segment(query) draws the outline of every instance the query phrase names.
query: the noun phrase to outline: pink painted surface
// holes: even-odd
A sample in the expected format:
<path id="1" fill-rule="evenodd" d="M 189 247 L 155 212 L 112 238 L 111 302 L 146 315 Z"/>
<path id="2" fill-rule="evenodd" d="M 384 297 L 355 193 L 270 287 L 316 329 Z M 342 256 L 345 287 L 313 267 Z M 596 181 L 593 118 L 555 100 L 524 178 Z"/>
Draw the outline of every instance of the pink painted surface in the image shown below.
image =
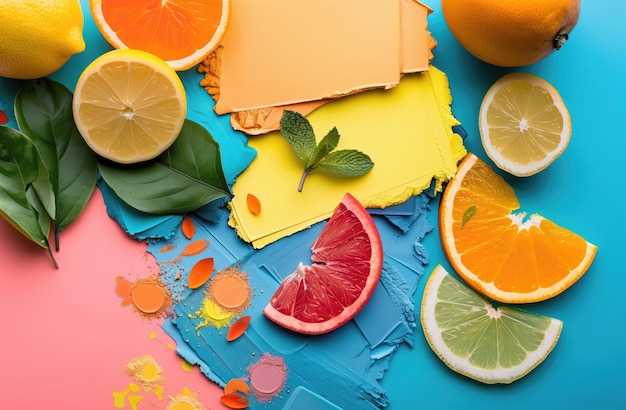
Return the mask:
<path id="1" fill-rule="evenodd" d="M 0 308 L 4 325 L 0 333 L 0 409 L 88 408 L 96 410 L 113 408 L 113 391 L 124 391 L 133 380 L 125 371 L 126 364 L 135 358 L 150 354 L 163 369 L 164 390 L 160 401 L 155 394 L 139 390 L 136 394 L 145 396 L 136 409 L 165 409 L 170 397 L 183 392 L 185 387 L 195 393 L 205 409 L 225 408 L 219 401 L 222 390 L 202 375 L 196 366 L 190 371 L 183 369 L 181 358 L 172 350 L 173 342 L 162 330 L 159 321 L 149 321 L 138 316 L 131 307 L 121 307 L 121 298 L 115 294 L 116 275 L 132 280 L 158 274 L 158 267 L 152 256 L 146 253 L 146 244 L 132 239 L 107 215 L 100 192 L 96 190 L 86 208 L 77 220 L 61 234 L 61 250 L 55 254 L 60 269 L 54 269 L 46 251 L 26 239 L 0 217 Z M 132 409 L 126 399 L 124 409 Z"/>

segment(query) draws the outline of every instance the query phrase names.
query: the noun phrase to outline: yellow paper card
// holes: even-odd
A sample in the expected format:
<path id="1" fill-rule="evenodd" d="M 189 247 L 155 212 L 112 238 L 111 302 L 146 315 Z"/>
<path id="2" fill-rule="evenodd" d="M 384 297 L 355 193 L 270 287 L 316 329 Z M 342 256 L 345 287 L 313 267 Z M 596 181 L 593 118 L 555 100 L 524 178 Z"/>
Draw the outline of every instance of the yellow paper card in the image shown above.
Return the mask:
<path id="1" fill-rule="evenodd" d="M 459 138 L 452 133 L 451 126 L 457 123 L 450 111 L 451 99 L 445 74 L 432 67 L 428 72 L 406 75 L 396 87 L 388 90 L 372 90 L 333 101 L 317 109 L 307 117 L 312 124 L 318 141 L 335 126 L 340 135 L 339 149 L 356 149 L 370 155 L 375 165 L 367 175 L 354 178 L 343 177 L 317 170 L 309 174 L 300 193 L 297 189 L 304 167 L 280 132 L 275 132 L 249 139 L 249 145 L 258 151 L 258 155 L 249 167 L 239 176 L 233 188 L 235 196 L 231 202 L 230 224 L 236 228 L 240 237 L 259 248 L 329 217 L 346 192 L 350 192 L 366 206 L 382 208 L 400 203 L 428 188 L 434 178 L 437 182 L 437 189 L 455 173 L 457 162 L 465 151 Z M 247 210 L 246 197 L 248 193 L 254 194 L 261 201 L 262 211 L 258 216 Z"/>

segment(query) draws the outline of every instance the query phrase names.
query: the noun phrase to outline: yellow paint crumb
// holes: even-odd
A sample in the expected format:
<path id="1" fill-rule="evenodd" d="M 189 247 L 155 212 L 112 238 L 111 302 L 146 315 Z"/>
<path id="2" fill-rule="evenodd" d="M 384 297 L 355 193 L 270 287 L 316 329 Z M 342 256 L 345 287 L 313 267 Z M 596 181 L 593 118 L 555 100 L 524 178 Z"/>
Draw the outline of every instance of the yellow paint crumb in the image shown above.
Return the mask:
<path id="1" fill-rule="evenodd" d="M 163 399 L 163 395 L 164 389 L 162 386 L 156 386 L 155 391 L 155 395 L 157 396 L 158 400 L 162 400 Z"/>
<path id="2" fill-rule="evenodd" d="M 227 326 L 235 316 L 232 312 L 227 311 L 223 309 L 212 300 L 204 297 L 201 309 L 196 312 L 196 317 L 204 320 L 195 328 L 198 329 L 212 324 L 215 328 L 221 328 Z"/>
<path id="3" fill-rule="evenodd" d="M 185 387 L 182 393 L 180 393 L 174 396 L 170 396 L 170 401 L 166 410 L 204 410 L 202 403 L 198 400 L 197 396 L 186 387 Z"/>
<path id="4" fill-rule="evenodd" d="M 137 404 L 144 398 L 143 396 L 135 395 L 129 395 L 128 397 L 128 401 L 130 405 L 132 410 L 137 410 Z"/>
<path id="5" fill-rule="evenodd" d="M 114 407 L 117 408 L 124 408 L 125 406 L 125 400 L 127 393 L 128 395 L 129 390 L 125 390 L 123 391 L 113 391 L 113 397 Z"/>
<path id="6" fill-rule="evenodd" d="M 183 370 L 188 372 L 192 370 L 193 370 L 193 365 L 185 360 L 182 360 L 182 366 Z"/>
<path id="7" fill-rule="evenodd" d="M 142 357 L 136 358 L 129 362 L 126 368 L 127 373 L 134 378 L 135 382 L 146 392 L 151 392 L 163 382 L 162 369 L 151 356 L 147 355 Z"/>

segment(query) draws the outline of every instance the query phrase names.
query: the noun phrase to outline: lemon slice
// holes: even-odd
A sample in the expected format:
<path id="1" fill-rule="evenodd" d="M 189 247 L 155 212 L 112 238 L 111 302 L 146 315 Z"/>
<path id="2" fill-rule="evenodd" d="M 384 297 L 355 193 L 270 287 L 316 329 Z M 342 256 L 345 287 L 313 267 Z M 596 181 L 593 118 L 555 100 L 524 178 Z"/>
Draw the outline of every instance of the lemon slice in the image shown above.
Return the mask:
<path id="1" fill-rule="evenodd" d="M 174 70 L 161 59 L 149 53 L 137 50 L 124 49 L 111 51 L 102 55 L 87 66 L 79 78 L 74 92 L 73 105 L 74 118 L 78 129 L 88 145 L 99 155 L 112 161 L 124 164 L 137 163 L 155 158 L 168 148 L 174 142 L 181 130 L 186 116 L 186 95 L 182 82 Z"/>
<path id="2" fill-rule="evenodd" d="M 553 86 L 541 78 L 526 73 L 513 73 L 504 76 L 494 83 L 483 98 L 479 115 L 479 126 L 482 143 L 487 154 L 499 168 L 517 176 L 531 176 L 548 167 L 564 152 L 570 140 L 572 129 L 570 115 L 561 97 Z"/>
<path id="3" fill-rule="evenodd" d="M 424 333 L 430 346 L 445 364 L 453 370 L 470 378 L 489 384 L 501 383 L 508 384 L 523 377 L 539 365 L 550 353 L 558 341 L 562 328 L 562 321 L 553 318 L 542 316 L 505 306 L 494 307 L 482 297 L 447 273 L 443 267 L 437 266 L 431 274 L 426 285 L 421 306 L 421 321 Z"/>

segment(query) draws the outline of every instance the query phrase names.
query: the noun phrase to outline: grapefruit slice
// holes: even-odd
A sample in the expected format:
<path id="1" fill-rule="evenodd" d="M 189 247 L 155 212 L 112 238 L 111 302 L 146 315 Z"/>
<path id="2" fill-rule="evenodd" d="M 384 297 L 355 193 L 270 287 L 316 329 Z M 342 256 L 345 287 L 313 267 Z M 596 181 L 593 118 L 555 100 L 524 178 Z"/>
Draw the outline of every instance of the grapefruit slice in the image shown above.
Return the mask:
<path id="1" fill-rule="evenodd" d="M 382 245 L 379 233 L 370 215 L 357 199 L 348 193 L 343 198 L 311 247 L 313 253 L 311 265 L 299 264 L 294 272 L 284 279 L 264 310 L 265 317 L 286 328 L 303 334 L 320 334 L 327 333 L 343 325 L 355 316 L 369 300 L 379 281 L 382 269 L 383 257 Z"/>

